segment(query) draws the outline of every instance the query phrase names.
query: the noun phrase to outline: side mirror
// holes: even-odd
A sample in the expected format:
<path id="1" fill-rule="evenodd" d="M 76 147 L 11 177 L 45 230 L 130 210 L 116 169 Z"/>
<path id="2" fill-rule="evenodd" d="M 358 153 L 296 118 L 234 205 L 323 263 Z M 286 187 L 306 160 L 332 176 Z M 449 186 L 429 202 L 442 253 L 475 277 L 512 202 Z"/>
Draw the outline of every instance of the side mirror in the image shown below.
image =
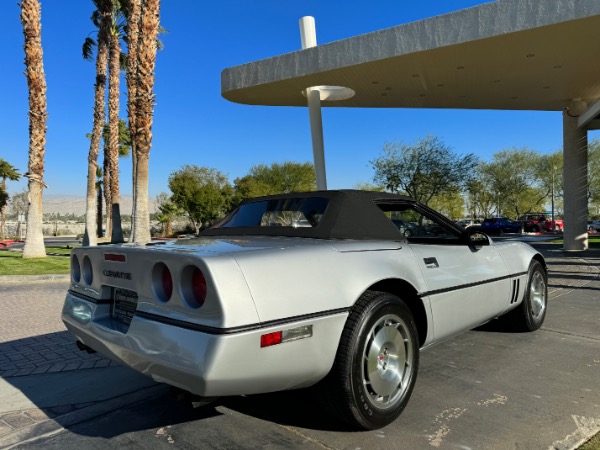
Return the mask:
<path id="1" fill-rule="evenodd" d="M 491 241 L 490 237 L 478 228 L 474 227 L 470 227 L 466 229 L 467 239 L 469 244 L 477 247 L 481 246 L 490 245 Z"/>

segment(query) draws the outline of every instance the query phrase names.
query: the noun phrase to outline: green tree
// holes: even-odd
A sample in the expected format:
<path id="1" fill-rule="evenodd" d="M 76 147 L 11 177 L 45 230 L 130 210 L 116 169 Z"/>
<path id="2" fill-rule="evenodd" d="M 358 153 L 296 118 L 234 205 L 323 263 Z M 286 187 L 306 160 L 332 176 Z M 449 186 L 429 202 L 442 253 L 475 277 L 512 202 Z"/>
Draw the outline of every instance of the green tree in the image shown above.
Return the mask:
<path id="1" fill-rule="evenodd" d="M 496 207 L 496 196 L 494 195 L 491 183 L 489 179 L 482 175 L 478 175 L 477 178 L 472 179 L 467 185 L 466 192 L 466 208 L 469 216 L 472 218 L 491 217 Z M 481 174 L 480 167 L 476 173 Z"/>
<path id="2" fill-rule="evenodd" d="M 182 210 L 173 202 L 170 199 L 167 193 L 161 193 L 156 198 L 156 203 L 158 211 L 156 218 L 162 226 L 162 236 L 170 236 L 173 234 L 172 225 L 175 218 L 182 214 Z"/>
<path id="3" fill-rule="evenodd" d="M 184 165 L 181 169 L 171 174 L 168 183 L 172 194 L 172 201 L 187 214 L 197 233 L 205 225 L 221 218 L 230 207 L 233 191 L 231 186 L 226 176 L 218 170 L 204 167 L 198 167 L 194 165 Z"/>
<path id="4" fill-rule="evenodd" d="M 42 197 L 45 184 L 43 180 L 44 175 L 47 113 L 46 82 L 43 61 L 43 53 L 41 39 L 41 8 L 38 0 L 22 0 L 20 4 L 21 12 L 20 16 L 24 35 L 25 64 L 26 68 L 25 73 L 27 81 L 29 94 L 29 154 L 28 171 L 24 176 L 28 177 L 29 199 L 26 240 L 23 250 L 22 258 L 37 258 L 46 256 L 42 226 Z"/>
<path id="5" fill-rule="evenodd" d="M 543 159 L 539 153 L 528 149 L 509 149 L 494 153 L 492 162 L 483 165 L 482 176 L 490 180 L 499 214 L 515 218 L 541 208 L 550 191 L 540 180 L 540 171 Z"/>
<path id="6" fill-rule="evenodd" d="M 588 190 L 589 188 L 588 196 L 591 210 L 596 215 L 600 214 L 600 139 L 595 139 L 588 143 Z"/>
<path id="7" fill-rule="evenodd" d="M 380 186 L 373 184 L 365 182 L 359 182 L 354 185 L 353 189 L 359 190 L 372 191 L 383 192 L 385 191 L 385 187 Z"/>
<path id="8" fill-rule="evenodd" d="M 6 180 L 16 181 L 20 179 L 20 175 L 17 169 L 6 161 L 0 157 L 0 180 L 1 178 L 0 189 L 4 195 L 2 202 L 0 198 L 0 214 L 1 218 L 0 239 L 6 239 L 6 209 L 5 207 L 8 201 L 8 193 L 6 189 Z"/>
<path id="9" fill-rule="evenodd" d="M 269 166 L 261 164 L 252 167 L 246 176 L 234 180 L 236 196 L 237 200 L 240 201 L 246 198 L 283 193 L 310 191 L 316 190 L 316 178 L 313 164 L 308 162 L 302 163 L 286 161 L 280 164 L 275 162 Z"/>
<path id="10" fill-rule="evenodd" d="M 9 196 L 2 186 L 0 186 L 0 210 L 1 208 L 3 212 L 4 211 L 9 199 Z M 6 239 L 5 227 L 5 223 L 3 223 L 2 235 L 2 239 Z"/>
<path id="11" fill-rule="evenodd" d="M 374 179 L 375 184 L 385 186 L 390 192 L 406 194 L 427 205 L 436 196 L 449 191 L 463 191 L 468 183 L 478 162 L 476 156 L 470 153 L 463 157 L 454 154 L 452 150 L 438 138 L 433 136 L 429 136 L 419 140 L 413 145 L 393 142 L 384 144 L 383 155 L 370 162 L 375 170 Z"/>
<path id="12" fill-rule="evenodd" d="M 464 216 L 464 201 L 460 191 L 455 190 L 444 192 L 433 197 L 430 201 L 429 206 L 453 220 L 457 220 Z"/>

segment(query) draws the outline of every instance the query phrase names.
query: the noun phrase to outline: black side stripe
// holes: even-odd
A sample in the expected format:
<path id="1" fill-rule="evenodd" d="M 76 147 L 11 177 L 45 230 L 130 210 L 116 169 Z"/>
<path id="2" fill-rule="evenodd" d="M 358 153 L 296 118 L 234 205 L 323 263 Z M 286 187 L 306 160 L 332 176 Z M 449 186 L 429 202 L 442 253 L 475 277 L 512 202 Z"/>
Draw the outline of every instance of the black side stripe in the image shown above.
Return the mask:
<path id="1" fill-rule="evenodd" d="M 292 317 L 236 327 L 224 328 L 220 328 L 197 324 L 167 317 L 143 311 L 136 311 L 135 316 L 149 320 L 203 333 L 215 335 L 226 335 L 239 333 L 258 330 L 275 326 L 285 325 L 290 323 L 317 318 L 325 317 L 348 312 L 351 308 L 340 308 L 337 309 Z"/>
<path id="2" fill-rule="evenodd" d="M 477 282 L 460 285 L 442 289 L 424 292 L 419 294 L 419 297 L 423 297 L 437 295 L 450 292 L 455 291 L 466 289 L 482 285 L 489 284 L 508 279 L 510 279 L 524 275 L 525 275 L 529 272 L 522 272 L 500 277 L 494 278 Z"/>

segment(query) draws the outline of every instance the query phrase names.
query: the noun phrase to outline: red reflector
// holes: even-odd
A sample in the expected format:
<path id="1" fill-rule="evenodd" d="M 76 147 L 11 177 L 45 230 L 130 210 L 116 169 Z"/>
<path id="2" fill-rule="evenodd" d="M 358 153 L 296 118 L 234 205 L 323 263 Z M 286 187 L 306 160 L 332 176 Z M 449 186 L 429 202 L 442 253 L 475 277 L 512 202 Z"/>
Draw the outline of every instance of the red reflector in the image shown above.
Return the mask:
<path id="1" fill-rule="evenodd" d="M 104 260 L 107 261 L 126 262 L 126 256 L 123 254 L 108 254 L 108 253 L 104 255 Z"/>
<path id="2" fill-rule="evenodd" d="M 267 334 L 261 336 L 261 347 L 266 347 L 279 344 L 282 342 L 282 331 L 277 331 L 279 332 L 275 332 Z"/>
<path id="3" fill-rule="evenodd" d="M 173 283 L 170 271 L 169 270 L 166 266 L 164 266 L 162 272 L 162 283 L 166 300 L 168 300 L 171 296 L 173 288 Z"/>
<path id="4" fill-rule="evenodd" d="M 194 298 L 198 304 L 200 307 L 204 302 L 206 298 L 207 288 L 206 284 L 206 280 L 202 272 L 197 268 L 195 268 L 192 278 L 192 286 L 193 294 Z"/>

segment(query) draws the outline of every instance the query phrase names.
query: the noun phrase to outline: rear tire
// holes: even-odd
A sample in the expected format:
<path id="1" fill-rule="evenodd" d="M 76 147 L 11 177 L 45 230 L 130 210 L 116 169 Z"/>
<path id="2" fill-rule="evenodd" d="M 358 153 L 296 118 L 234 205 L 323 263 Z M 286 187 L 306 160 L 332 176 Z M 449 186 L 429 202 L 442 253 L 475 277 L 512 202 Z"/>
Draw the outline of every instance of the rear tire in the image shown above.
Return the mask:
<path id="1" fill-rule="evenodd" d="M 419 343 L 416 326 L 411 312 L 404 302 L 394 295 L 382 292 L 367 291 L 359 300 L 351 311 L 342 334 L 332 370 L 325 379 L 320 382 L 316 389 L 320 401 L 327 409 L 344 422 L 361 429 L 374 429 L 382 427 L 394 421 L 402 412 L 409 400 L 416 380 L 419 362 Z"/>
<path id="2" fill-rule="evenodd" d="M 538 329 L 542 326 L 546 314 L 548 293 L 547 290 L 547 274 L 541 263 L 534 259 L 530 264 L 527 285 L 523 300 L 519 306 L 502 317 L 502 319 L 509 327 L 515 331 L 524 332 L 530 332 Z"/>

